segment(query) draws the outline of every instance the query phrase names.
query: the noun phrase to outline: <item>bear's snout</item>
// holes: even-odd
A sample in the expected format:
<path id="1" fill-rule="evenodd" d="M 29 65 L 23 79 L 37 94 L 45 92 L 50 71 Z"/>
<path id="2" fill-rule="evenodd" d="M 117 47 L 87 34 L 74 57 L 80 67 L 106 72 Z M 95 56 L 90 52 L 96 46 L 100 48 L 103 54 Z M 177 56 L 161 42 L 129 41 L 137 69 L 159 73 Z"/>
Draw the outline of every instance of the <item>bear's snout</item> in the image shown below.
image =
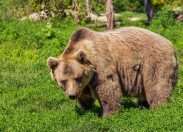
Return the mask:
<path id="1" fill-rule="evenodd" d="M 73 100 L 76 99 L 77 95 L 77 93 L 73 88 L 72 90 L 68 90 L 67 89 L 66 94 L 69 98 Z"/>
<path id="2" fill-rule="evenodd" d="M 69 98 L 73 100 L 76 99 L 76 98 L 78 94 L 76 90 L 71 88 L 68 88 L 68 90 L 66 90 L 66 94 Z"/>
<path id="3" fill-rule="evenodd" d="M 78 97 L 79 92 L 79 88 L 76 82 L 72 80 L 69 80 L 67 83 L 66 87 L 66 91 L 65 91 L 67 96 L 71 99 L 76 99 L 77 95 Z"/>

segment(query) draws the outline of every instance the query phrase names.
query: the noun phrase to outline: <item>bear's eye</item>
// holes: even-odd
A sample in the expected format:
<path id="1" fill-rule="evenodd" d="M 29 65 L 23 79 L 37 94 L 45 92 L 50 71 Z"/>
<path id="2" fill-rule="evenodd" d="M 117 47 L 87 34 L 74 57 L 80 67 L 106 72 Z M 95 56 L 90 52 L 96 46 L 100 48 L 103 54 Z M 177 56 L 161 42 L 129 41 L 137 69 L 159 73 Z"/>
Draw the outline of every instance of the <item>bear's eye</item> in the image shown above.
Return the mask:
<path id="1" fill-rule="evenodd" d="M 67 81 L 68 80 L 64 80 L 60 81 L 64 86 L 66 85 Z"/>
<path id="2" fill-rule="evenodd" d="M 79 77 L 78 77 L 75 79 L 78 84 L 80 84 L 82 81 L 83 77 L 81 76 Z"/>

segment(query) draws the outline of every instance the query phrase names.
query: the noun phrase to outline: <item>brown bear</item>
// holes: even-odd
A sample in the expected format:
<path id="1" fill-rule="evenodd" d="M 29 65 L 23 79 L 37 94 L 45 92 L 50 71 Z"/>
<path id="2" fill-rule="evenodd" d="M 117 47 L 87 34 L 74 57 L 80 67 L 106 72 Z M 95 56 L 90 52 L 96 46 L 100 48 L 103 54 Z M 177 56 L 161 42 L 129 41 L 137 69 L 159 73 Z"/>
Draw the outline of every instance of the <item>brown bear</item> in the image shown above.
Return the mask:
<path id="1" fill-rule="evenodd" d="M 81 28 L 74 32 L 67 46 L 59 59 L 51 57 L 48 58 L 48 65 L 51 70 L 52 77 L 65 92 L 68 97 L 77 101 L 77 106 L 81 108 L 91 108 L 96 99 L 99 101 L 102 108 L 102 116 L 110 115 L 113 112 L 119 110 L 121 97 L 135 97 L 139 100 L 139 104 L 146 105 L 153 109 L 160 105 L 165 104 L 169 99 L 172 93 L 173 87 L 175 86 L 178 74 L 178 63 L 172 43 L 165 38 L 148 30 L 136 27 L 125 27 L 120 29 L 103 32 L 98 32 L 85 28 Z"/>

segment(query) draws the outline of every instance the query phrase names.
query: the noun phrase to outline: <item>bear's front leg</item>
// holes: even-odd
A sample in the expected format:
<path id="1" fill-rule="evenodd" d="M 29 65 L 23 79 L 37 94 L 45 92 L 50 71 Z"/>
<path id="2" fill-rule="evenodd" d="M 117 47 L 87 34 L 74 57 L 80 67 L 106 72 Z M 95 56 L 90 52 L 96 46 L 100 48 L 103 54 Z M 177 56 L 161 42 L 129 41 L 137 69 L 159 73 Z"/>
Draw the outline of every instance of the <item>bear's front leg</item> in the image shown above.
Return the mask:
<path id="1" fill-rule="evenodd" d="M 85 99 L 87 98 L 78 98 L 77 101 L 77 106 L 82 109 L 89 109 L 93 107 L 94 100 L 92 98 L 88 99 L 90 98 Z"/>
<path id="2" fill-rule="evenodd" d="M 120 101 L 122 94 L 120 86 L 118 82 L 119 81 L 116 81 L 112 79 L 110 80 L 108 80 L 101 82 L 100 83 L 97 87 L 96 90 L 99 100 L 100 104 L 102 108 L 102 117 L 108 116 L 112 114 L 114 111 L 118 111 L 119 110 L 121 105 L 120 106 Z"/>
<path id="3" fill-rule="evenodd" d="M 93 98 L 89 87 L 87 86 L 82 92 L 80 96 L 81 97 L 78 97 L 76 101 L 77 101 L 77 106 L 80 108 L 84 109 L 88 109 L 92 108 L 94 103 L 94 99 Z"/>

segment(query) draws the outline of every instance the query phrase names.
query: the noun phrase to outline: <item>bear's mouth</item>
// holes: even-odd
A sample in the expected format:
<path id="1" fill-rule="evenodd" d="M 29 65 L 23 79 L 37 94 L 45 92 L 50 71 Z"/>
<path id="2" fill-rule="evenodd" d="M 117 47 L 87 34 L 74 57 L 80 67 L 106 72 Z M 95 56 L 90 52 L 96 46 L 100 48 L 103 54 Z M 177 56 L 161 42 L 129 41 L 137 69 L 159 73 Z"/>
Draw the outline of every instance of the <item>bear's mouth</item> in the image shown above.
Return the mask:
<path id="1" fill-rule="evenodd" d="M 74 95 L 69 95 L 69 97 L 68 95 L 69 99 L 74 100 L 76 99 L 76 96 Z"/>

